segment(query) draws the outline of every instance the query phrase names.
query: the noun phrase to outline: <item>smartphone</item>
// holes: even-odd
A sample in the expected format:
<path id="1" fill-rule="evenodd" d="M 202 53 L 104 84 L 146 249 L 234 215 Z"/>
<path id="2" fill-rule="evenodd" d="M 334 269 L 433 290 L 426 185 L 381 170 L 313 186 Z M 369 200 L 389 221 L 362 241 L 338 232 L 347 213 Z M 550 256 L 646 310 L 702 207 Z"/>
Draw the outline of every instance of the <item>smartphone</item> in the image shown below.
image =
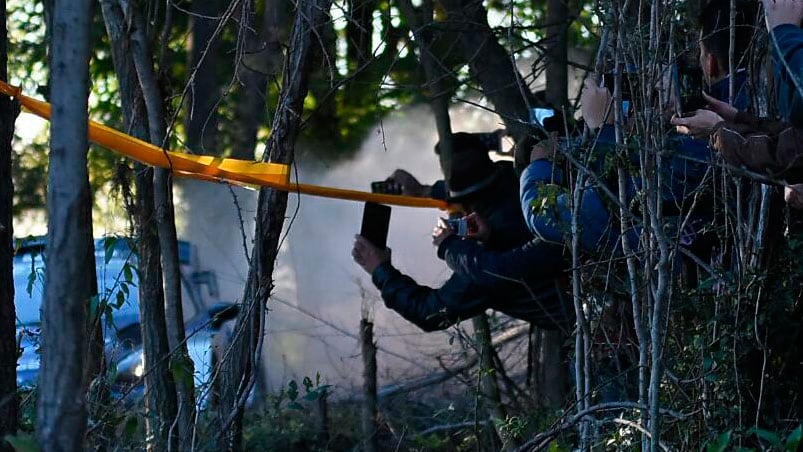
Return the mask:
<path id="1" fill-rule="evenodd" d="M 462 237 L 466 237 L 477 232 L 478 228 L 477 222 L 467 216 L 456 218 L 440 218 L 451 230 L 456 235 Z"/>
<path id="2" fill-rule="evenodd" d="M 371 189 L 372 193 L 384 194 L 401 195 L 402 193 L 401 186 L 395 183 L 386 180 L 384 181 L 375 181 L 371 183 Z"/>
<path id="3" fill-rule="evenodd" d="M 530 120 L 531 124 L 537 124 L 544 128 L 544 121 L 548 118 L 554 117 L 555 113 L 553 109 L 547 108 L 532 108 L 530 111 Z"/>
<path id="4" fill-rule="evenodd" d="M 456 235 L 463 237 L 467 236 L 469 231 L 467 217 L 460 217 L 462 218 L 448 219 L 443 220 Z"/>
<path id="5" fill-rule="evenodd" d="M 360 235 L 364 237 L 377 247 L 381 249 L 385 249 L 387 244 L 387 240 L 391 209 L 389 206 L 371 202 L 366 202 L 364 208 Z"/>
<path id="6" fill-rule="evenodd" d="M 699 109 L 705 108 L 707 104 L 701 93 L 703 89 L 703 74 L 701 68 L 694 68 L 686 66 L 682 66 L 678 67 L 679 77 L 678 87 L 680 92 L 680 113 L 691 113 Z"/>

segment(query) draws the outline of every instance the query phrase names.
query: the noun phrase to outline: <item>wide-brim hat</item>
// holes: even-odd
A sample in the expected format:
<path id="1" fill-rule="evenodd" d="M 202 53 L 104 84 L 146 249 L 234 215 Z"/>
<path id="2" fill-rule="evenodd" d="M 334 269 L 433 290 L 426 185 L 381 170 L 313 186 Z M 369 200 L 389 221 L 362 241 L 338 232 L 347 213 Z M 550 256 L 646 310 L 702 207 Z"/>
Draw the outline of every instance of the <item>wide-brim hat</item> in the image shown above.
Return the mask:
<path id="1" fill-rule="evenodd" d="M 452 155 L 449 168 L 445 168 L 447 195 L 447 200 L 452 201 L 464 200 L 482 191 L 492 185 L 497 177 L 497 168 L 489 156 L 489 151 L 484 142 L 475 135 L 468 133 L 460 132 L 452 135 Z"/>

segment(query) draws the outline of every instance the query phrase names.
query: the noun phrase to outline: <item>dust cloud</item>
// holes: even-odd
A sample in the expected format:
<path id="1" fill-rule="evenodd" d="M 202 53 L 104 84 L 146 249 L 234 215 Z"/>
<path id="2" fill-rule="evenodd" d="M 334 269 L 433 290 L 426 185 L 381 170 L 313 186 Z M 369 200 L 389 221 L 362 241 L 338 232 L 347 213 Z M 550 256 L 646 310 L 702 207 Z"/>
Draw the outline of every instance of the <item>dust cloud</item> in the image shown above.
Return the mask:
<path id="1" fill-rule="evenodd" d="M 320 374 L 341 396 L 348 395 L 361 381 L 360 351 L 356 335 L 363 310 L 368 309 L 375 321 L 375 331 L 379 348 L 380 384 L 441 369 L 436 356 L 451 349 L 447 339 L 448 332 L 425 334 L 385 307 L 367 274 L 353 262 L 350 254 L 354 235 L 359 232 L 363 203 L 290 194 L 285 232 L 274 276 L 276 288 L 269 305 L 270 310 L 263 353 L 265 376 L 269 390 L 277 391 L 290 380 Z M 240 299 L 247 274 L 247 263 L 243 246 L 243 230 L 247 246 L 251 247 L 257 192 L 185 179 L 180 182 L 180 193 L 176 203 L 180 237 L 195 244 L 200 266 L 216 272 L 222 300 L 235 301 Z M 434 120 L 428 108 L 421 106 L 398 111 L 383 120 L 367 138 L 354 159 L 345 163 L 329 164 L 300 151 L 296 169 L 299 182 L 346 188 L 368 190 L 371 181 L 384 179 L 396 168 L 407 169 L 425 184 L 441 178 L 437 157 L 432 150 L 437 139 Z M 394 265 L 420 283 L 436 287 L 451 274 L 443 262 L 438 260 L 431 242 L 431 231 L 441 211 L 393 206 L 388 241 Z M 457 107 L 452 110 L 453 130 L 475 132 L 490 131 L 500 127 L 494 115 L 475 108 Z M 245 223 L 241 228 L 231 190 L 236 194 Z"/>

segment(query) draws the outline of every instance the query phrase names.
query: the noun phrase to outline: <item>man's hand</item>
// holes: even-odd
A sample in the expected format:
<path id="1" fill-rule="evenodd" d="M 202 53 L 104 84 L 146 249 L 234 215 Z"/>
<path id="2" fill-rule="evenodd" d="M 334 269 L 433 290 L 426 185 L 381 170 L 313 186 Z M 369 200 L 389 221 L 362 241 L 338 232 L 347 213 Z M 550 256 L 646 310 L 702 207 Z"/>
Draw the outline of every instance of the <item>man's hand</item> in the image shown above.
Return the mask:
<path id="1" fill-rule="evenodd" d="M 703 91 L 703 96 L 708 105 L 708 110 L 709 110 L 717 114 L 723 119 L 727 121 L 733 121 L 738 113 L 738 109 L 727 103 L 722 101 L 718 100 L 704 92 Z"/>
<path id="2" fill-rule="evenodd" d="M 427 197 L 430 193 L 430 186 L 421 184 L 415 177 L 405 170 L 398 169 L 386 180 L 400 186 L 403 195 L 421 197 Z"/>
<path id="3" fill-rule="evenodd" d="M 491 230 L 484 218 L 480 216 L 477 212 L 473 212 L 466 216 L 468 223 L 468 232 L 467 237 L 481 241 L 487 241 L 490 235 Z"/>
<path id="4" fill-rule="evenodd" d="M 682 134 L 691 135 L 697 138 L 703 138 L 709 136 L 717 124 L 723 121 L 722 117 L 713 111 L 702 109 L 696 111 L 692 116 L 686 117 L 672 117 L 671 124 L 676 126 L 677 132 Z"/>
<path id="5" fill-rule="evenodd" d="M 792 24 L 799 27 L 803 16 L 803 3 L 799 0 L 762 0 L 764 7 L 766 20 L 769 31 L 772 31 L 776 26 L 784 24 Z"/>
<path id="6" fill-rule="evenodd" d="M 437 224 L 433 230 L 432 236 L 433 244 L 437 249 L 443 241 L 450 236 L 455 234 L 454 232 L 442 218 L 439 218 Z"/>
<path id="7" fill-rule="evenodd" d="M 356 234 L 354 246 L 352 252 L 352 257 L 368 274 L 372 274 L 375 269 L 381 264 L 385 262 L 389 262 L 391 258 L 391 250 L 388 248 L 381 250 L 365 238 Z"/>
<path id="8" fill-rule="evenodd" d="M 797 185 L 786 186 L 784 190 L 784 197 L 787 204 L 794 209 L 803 210 L 803 184 L 795 184 Z"/>
<path id="9" fill-rule="evenodd" d="M 611 107 L 612 101 L 612 95 L 606 87 L 598 87 L 592 80 L 588 79 L 585 82 L 583 91 L 581 97 L 581 104 L 582 116 L 589 128 L 595 129 L 606 123 L 613 124 L 614 118 L 613 112 Z"/>

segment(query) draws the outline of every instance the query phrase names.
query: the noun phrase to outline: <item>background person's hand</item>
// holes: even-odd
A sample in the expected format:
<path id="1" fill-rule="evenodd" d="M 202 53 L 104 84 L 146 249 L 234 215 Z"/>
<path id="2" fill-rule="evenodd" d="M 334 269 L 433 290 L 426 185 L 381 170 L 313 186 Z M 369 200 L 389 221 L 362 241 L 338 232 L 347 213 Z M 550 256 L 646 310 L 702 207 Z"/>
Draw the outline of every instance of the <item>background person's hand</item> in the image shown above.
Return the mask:
<path id="1" fill-rule="evenodd" d="M 581 97 L 581 106 L 582 116 L 589 128 L 595 129 L 606 123 L 613 124 L 613 111 L 611 107 L 612 99 L 612 95 L 606 87 L 600 87 L 595 84 L 593 80 L 587 79 L 585 82 L 583 91 Z"/>
<path id="2" fill-rule="evenodd" d="M 676 126 L 677 132 L 682 134 L 691 135 L 697 138 L 703 138 L 709 136 L 717 124 L 723 121 L 723 118 L 713 111 L 702 109 L 696 111 L 692 116 L 686 117 L 672 117 L 671 124 Z"/>
<path id="3" fill-rule="evenodd" d="M 766 20 L 769 31 L 772 31 L 776 26 L 784 24 L 791 24 L 799 27 L 803 17 L 803 3 L 799 0 L 762 0 L 764 7 Z"/>
<path id="4" fill-rule="evenodd" d="M 391 176 L 387 178 L 387 181 L 396 184 L 400 186 L 403 195 L 421 197 L 429 196 L 430 186 L 421 184 L 412 174 L 402 169 L 397 169 Z"/>
<path id="5" fill-rule="evenodd" d="M 545 159 L 554 160 L 557 148 L 556 135 L 554 136 L 542 141 L 533 146 L 530 155 L 530 163 L 536 160 Z"/>
<path id="6" fill-rule="evenodd" d="M 794 209 L 803 210 L 803 184 L 795 184 L 797 185 L 786 186 L 784 190 L 784 198 L 787 204 Z"/>
<path id="7" fill-rule="evenodd" d="M 708 110 L 709 110 L 717 114 L 723 119 L 727 121 L 733 121 L 738 113 L 738 109 L 727 103 L 719 100 L 703 92 L 703 96 L 708 106 Z"/>
<path id="8" fill-rule="evenodd" d="M 362 236 L 356 234 L 352 254 L 353 259 L 369 274 L 372 274 L 375 269 L 384 262 L 389 262 L 391 258 L 391 252 L 390 247 L 382 250 L 375 246 L 368 240 Z"/>

